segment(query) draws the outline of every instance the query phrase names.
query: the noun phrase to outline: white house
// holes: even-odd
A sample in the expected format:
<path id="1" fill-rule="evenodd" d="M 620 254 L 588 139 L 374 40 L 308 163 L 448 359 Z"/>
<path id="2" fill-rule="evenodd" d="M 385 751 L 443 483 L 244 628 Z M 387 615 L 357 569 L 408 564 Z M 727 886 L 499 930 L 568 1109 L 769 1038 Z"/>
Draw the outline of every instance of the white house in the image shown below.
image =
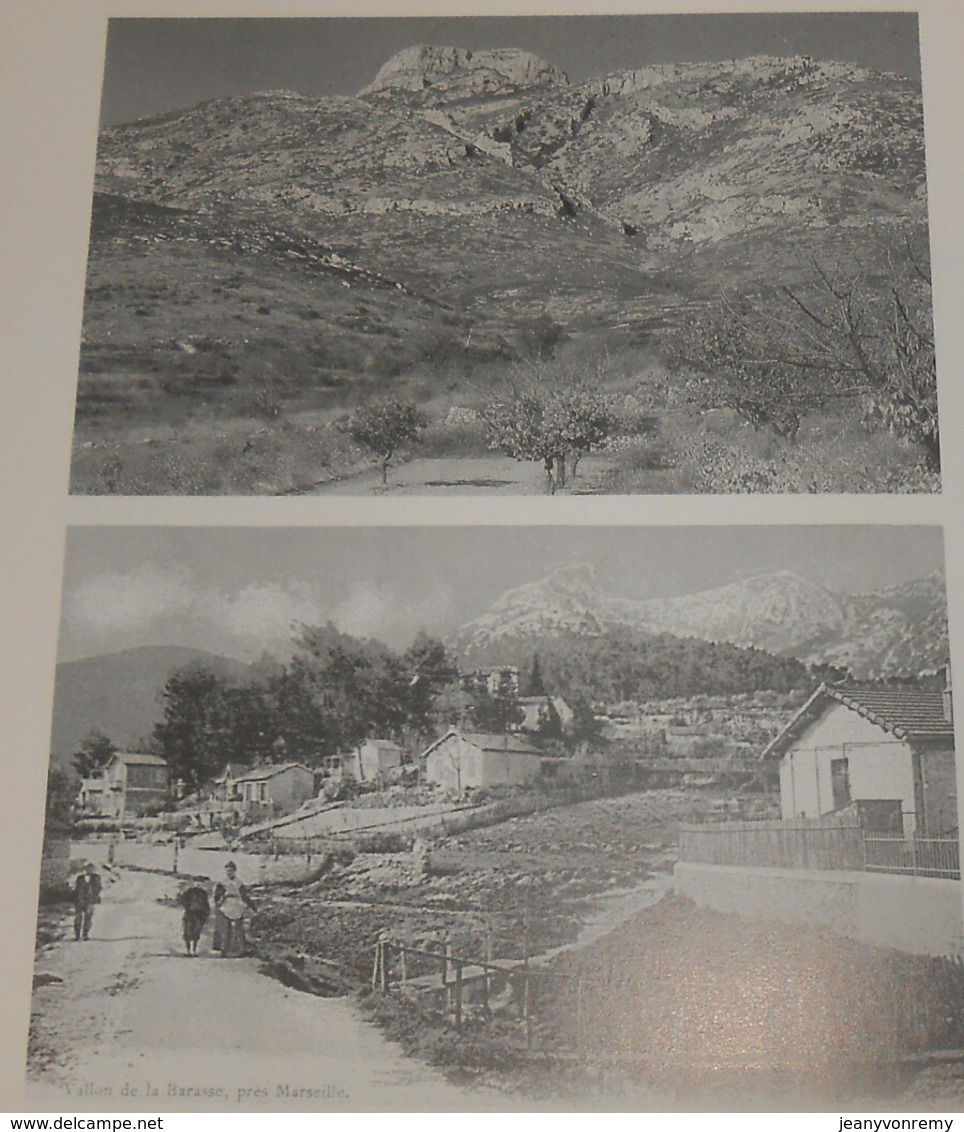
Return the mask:
<path id="1" fill-rule="evenodd" d="M 779 758 L 781 810 L 783 818 L 817 817 L 852 806 L 868 828 L 922 837 L 943 835 L 957 829 L 956 786 L 953 727 L 949 694 L 904 687 L 866 687 L 822 684 L 764 751 L 764 758 Z"/>
<path id="2" fill-rule="evenodd" d="M 451 730 L 430 746 L 423 754 L 426 780 L 457 792 L 465 789 L 501 785 L 518 785 L 531 782 L 537 778 L 542 766 L 542 753 L 515 735 L 469 733 Z"/>

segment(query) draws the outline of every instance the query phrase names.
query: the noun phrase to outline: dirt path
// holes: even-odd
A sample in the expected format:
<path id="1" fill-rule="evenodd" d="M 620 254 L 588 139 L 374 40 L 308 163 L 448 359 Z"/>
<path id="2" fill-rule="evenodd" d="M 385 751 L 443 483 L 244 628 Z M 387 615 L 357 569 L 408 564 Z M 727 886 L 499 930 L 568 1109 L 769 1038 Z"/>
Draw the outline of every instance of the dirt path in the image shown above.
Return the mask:
<path id="1" fill-rule="evenodd" d="M 359 1016 L 349 999 L 322 999 L 289 990 L 259 973 L 257 959 L 225 960 L 210 953 L 210 924 L 196 960 L 182 955 L 179 909 L 159 900 L 176 893 L 177 881 L 154 874 L 121 871 L 96 913 L 91 941 L 77 944 L 70 938 L 44 949 L 37 961 L 31 1062 L 28 1073 L 27 1106 L 31 1111 L 223 1111 L 232 1109 L 385 1111 L 452 1110 L 486 1107 L 485 1096 L 456 1089 L 434 1071 L 411 1060 Z"/>
<path id="2" fill-rule="evenodd" d="M 542 466 L 535 462 L 519 462 L 507 457 L 494 456 L 469 458 L 416 458 L 390 471 L 387 486 L 381 484 L 380 474 L 374 470 L 342 480 L 319 486 L 311 494 L 461 495 L 529 495 L 545 493 L 546 481 Z M 570 495 L 590 491 L 595 481 L 612 462 L 604 457 L 589 456 L 581 462 L 578 477 L 567 490 Z"/>

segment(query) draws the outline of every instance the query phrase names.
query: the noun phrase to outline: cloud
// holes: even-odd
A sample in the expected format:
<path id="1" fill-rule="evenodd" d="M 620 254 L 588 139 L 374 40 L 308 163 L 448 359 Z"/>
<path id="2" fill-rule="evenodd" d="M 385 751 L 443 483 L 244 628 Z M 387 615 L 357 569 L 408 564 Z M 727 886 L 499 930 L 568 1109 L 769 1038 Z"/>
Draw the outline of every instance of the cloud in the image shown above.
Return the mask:
<path id="1" fill-rule="evenodd" d="M 195 608 L 197 594 L 182 571 L 164 571 L 151 564 L 145 564 L 126 573 L 112 572 L 102 573 L 87 579 L 78 586 L 68 603 L 67 616 L 71 621 L 91 632 L 103 633 L 136 631 L 163 619 L 175 618 Z"/>
<path id="2" fill-rule="evenodd" d="M 452 588 L 443 586 L 417 601 L 397 585 L 357 584 L 344 599 L 334 605 L 322 595 L 320 587 L 301 581 L 289 583 L 252 582 L 235 592 L 195 579 L 186 569 L 149 563 L 126 571 L 107 571 L 84 579 L 65 600 L 65 622 L 73 639 L 85 640 L 89 647 L 102 648 L 144 643 L 180 643 L 235 655 L 258 654 L 265 650 L 281 657 L 290 651 L 299 625 L 316 625 L 331 621 L 344 632 L 361 637 L 375 637 L 394 647 L 406 647 L 418 629 L 425 627 L 437 633 L 450 617 L 454 604 Z"/>
<path id="3" fill-rule="evenodd" d="M 209 610 L 210 617 L 221 622 L 233 634 L 243 639 L 253 638 L 272 643 L 290 638 L 293 627 L 300 623 L 312 624 L 327 621 L 328 614 L 326 604 L 308 586 L 300 584 L 287 588 L 276 583 L 266 584 L 251 584 L 243 588 L 236 596 L 213 603 Z"/>
<path id="4" fill-rule="evenodd" d="M 330 613 L 330 619 L 342 631 L 356 636 L 377 638 L 391 645 L 407 644 L 416 631 L 423 627 L 436 631 L 451 618 L 454 607 L 454 596 L 451 586 L 442 586 L 426 597 L 416 600 L 401 593 L 396 585 L 374 585 L 365 583 L 356 586 L 345 600 L 335 606 Z"/>

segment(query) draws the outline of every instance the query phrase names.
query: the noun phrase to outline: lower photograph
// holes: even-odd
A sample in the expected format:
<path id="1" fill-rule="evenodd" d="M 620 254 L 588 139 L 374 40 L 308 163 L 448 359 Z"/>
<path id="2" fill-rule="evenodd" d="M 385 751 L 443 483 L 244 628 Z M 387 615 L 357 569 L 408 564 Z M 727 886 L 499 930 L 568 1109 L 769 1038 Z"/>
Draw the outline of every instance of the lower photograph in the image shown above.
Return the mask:
<path id="1" fill-rule="evenodd" d="M 68 531 L 45 818 L 27 1071 L 27 1107 L 40 1111 L 693 1111 L 951 1111 L 964 1105 L 964 929 L 943 537 L 936 525 L 934 526 L 71 527 Z"/>

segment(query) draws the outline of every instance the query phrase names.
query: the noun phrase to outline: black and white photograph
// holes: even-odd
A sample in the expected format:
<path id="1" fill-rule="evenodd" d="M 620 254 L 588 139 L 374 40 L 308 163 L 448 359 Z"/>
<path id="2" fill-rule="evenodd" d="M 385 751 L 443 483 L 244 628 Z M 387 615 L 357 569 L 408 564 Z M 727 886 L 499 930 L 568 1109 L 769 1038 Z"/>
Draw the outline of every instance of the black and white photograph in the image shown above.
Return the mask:
<path id="1" fill-rule="evenodd" d="M 426 18 L 109 19 L 92 203 L 70 481 L 75 495 L 422 496 L 798 493 L 926 493 L 940 491 L 940 452 L 918 17 L 912 10 Z"/>
<path id="2" fill-rule="evenodd" d="M 3 378 L 0 382 L 0 689 L 4 922 L 0 1109 L 159 1128 L 389 1119 L 405 1128 L 546 1114 L 553 1124 L 662 1122 L 837 1132 L 949 1132 L 964 1109 L 964 939 L 953 677 L 964 672 L 964 405 L 955 364 L 964 351 L 960 48 L 964 20 L 951 0 L 813 0 L 795 10 L 763 0 L 424 1 L 390 7 L 381 0 L 0 0 L 0 154 Z"/>
<path id="3" fill-rule="evenodd" d="M 715 527 L 73 527 L 68 529 L 27 1076 L 28 1105 L 48 1109 L 488 1111 L 544 1109 L 765 1111 L 959 1109 L 963 1096 L 964 1005 L 957 792 L 942 530 L 929 525 Z"/>

